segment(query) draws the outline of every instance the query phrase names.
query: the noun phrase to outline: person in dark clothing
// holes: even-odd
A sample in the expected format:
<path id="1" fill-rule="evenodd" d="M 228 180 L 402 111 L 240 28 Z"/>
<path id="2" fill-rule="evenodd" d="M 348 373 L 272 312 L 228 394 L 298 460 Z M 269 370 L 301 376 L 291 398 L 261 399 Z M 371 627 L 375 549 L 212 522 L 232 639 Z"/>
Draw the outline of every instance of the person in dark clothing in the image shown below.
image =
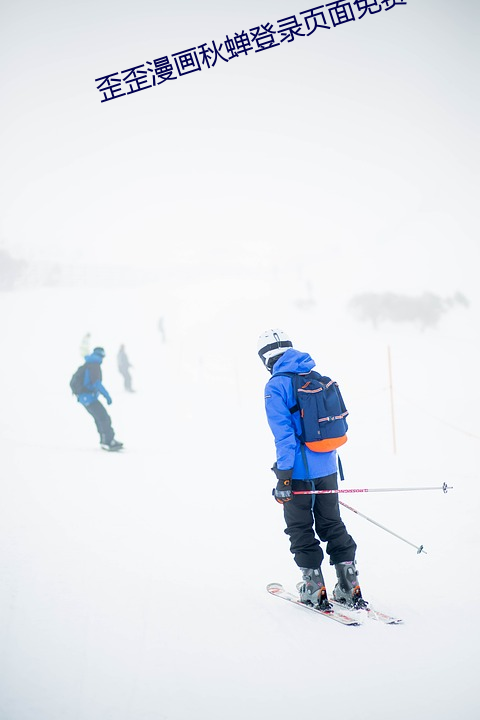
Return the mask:
<path id="1" fill-rule="evenodd" d="M 125 346 L 122 344 L 119 349 L 117 356 L 117 365 L 120 372 L 124 380 L 124 386 L 126 391 L 130 392 L 134 392 L 132 388 L 132 381 L 131 376 L 129 370 L 132 366 L 129 361 L 128 357 L 125 350 Z"/>
<path id="2" fill-rule="evenodd" d="M 258 354 L 272 376 L 265 387 L 265 404 L 268 423 L 274 436 L 276 448 L 276 461 L 272 469 L 277 477 L 277 485 L 273 492 L 275 499 L 283 505 L 286 526 L 285 533 L 290 537 L 290 548 L 296 563 L 302 572 L 303 582 L 297 586 L 301 601 L 328 611 L 330 607 L 321 568 L 324 555 L 320 542 L 326 542 L 326 550 L 337 573 L 337 583 L 333 591 L 334 599 L 348 606 L 357 608 L 366 607 L 358 582 L 355 559 L 356 545 L 342 521 L 337 494 L 293 495 L 295 491 L 337 489 L 337 465 L 336 450 L 313 450 L 300 441 L 301 430 L 300 413 L 295 398 L 291 377 L 280 374 L 285 373 L 306 375 L 316 366 L 310 355 L 294 349 L 288 336 L 280 329 L 265 331 L 258 340 Z"/>
<path id="3" fill-rule="evenodd" d="M 110 416 L 98 398 L 100 394 L 104 397 L 108 405 L 112 404 L 112 399 L 102 383 L 102 377 L 101 364 L 105 356 L 105 350 L 101 347 L 95 347 L 92 353 L 85 357 L 85 367 L 83 383 L 83 391 L 78 394 L 77 399 L 80 404 L 84 406 L 87 411 L 94 419 L 100 438 L 101 447 L 107 450 L 118 450 L 122 448 L 123 444 L 115 439 Z"/>

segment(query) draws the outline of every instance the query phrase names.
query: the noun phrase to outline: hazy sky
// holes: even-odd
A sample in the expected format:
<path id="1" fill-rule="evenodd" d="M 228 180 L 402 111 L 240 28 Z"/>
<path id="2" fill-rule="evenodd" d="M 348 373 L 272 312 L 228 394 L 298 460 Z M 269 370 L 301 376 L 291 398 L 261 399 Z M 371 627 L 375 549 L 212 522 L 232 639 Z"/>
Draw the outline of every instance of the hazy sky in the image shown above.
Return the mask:
<path id="1" fill-rule="evenodd" d="M 249 54 L 144 91 L 103 103 L 95 78 L 215 40 L 217 46 L 235 33 L 284 18 L 316 6 L 291 0 L 224 2 L 157 1 L 5 2 L 1 4 L 0 50 L 2 87 L 0 243 L 17 256 L 74 262 L 130 264 L 153 267 L 188 261 L 204 267 L 227 261 L 246 267 L 291 266 L 293 249 L 302 251 L 293 263 L 303 267 L 324 259 L 340 264 L 342 277 L 360 287 L 422 289 L 429 274 L 431 290 L 474 286 L 479 254 L 474 209 L 478 194 L 478 99 L 473 95 L 478 75 L 477 3 L 469 1 L 415 0 L 364 17 L 328 30 L 322 30 L 263 52 Z"/>

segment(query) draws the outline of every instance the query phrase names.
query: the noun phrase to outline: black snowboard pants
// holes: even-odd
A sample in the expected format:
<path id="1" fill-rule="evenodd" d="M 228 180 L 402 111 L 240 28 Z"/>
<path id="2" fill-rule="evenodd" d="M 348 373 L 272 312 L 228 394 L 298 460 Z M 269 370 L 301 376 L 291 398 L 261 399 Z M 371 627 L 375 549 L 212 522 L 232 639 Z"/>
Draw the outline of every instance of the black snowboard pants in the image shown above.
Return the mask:
<path id="1" fill-rule="evenodd" d="M 285 533 L 290 537 L 290 549 L 298 566 L 302 568 L 319 568 L 324 558 L 324 554 L 319 541 L 326 542 L 326 551 L 329 556 L 331 565 L 355 559 L 356 544 L 353 539 L 348 533 L 341 518 L 337 494 L 326 494 L 324 495 L 295 495 L 291 501 L 284 504 L 284 514 L 286 525 Z M 337 473 L 323 477 L 305 481 L 293 479 L 292 484 L 292 491 L 337 489 Z"/>
<path id="2" fill-rule="evenodd" d="M 111 422 L 111 418 L 103 405 L 99 400 L 96 400 L 87 406 L 84 406 L 87 411 L 93 416 L 96 426 L 100 436 L 100 443 L 110 444 L 114 437 L 114 433 Z"/>

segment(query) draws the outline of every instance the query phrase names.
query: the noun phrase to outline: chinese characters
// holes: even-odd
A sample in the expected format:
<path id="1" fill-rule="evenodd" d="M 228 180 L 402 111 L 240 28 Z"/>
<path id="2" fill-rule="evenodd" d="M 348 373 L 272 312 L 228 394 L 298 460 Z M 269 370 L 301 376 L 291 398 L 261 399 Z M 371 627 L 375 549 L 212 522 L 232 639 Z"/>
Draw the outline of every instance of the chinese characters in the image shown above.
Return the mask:
<path id="1" fill-rule="evenodd" d="M 193 73 L 212 69 L 217 65 L 226 64 L 244 55 L 265 52 L 292 42 L 301 42 L 313 34 L 336 28 L 347 23 L 359 21 L 366 17 L 391 10 L 396 6 L 407 5 L 406 0 L 336 0 L 304 10 L 298 13 L 278 20 L 276 26 L 269 22 L 229 35 L 220 41 L 205 42 L 197 46 L 147 61 L 124 70 L 111 73 L 95 79 L 102 103 L 153 88 Z"/>

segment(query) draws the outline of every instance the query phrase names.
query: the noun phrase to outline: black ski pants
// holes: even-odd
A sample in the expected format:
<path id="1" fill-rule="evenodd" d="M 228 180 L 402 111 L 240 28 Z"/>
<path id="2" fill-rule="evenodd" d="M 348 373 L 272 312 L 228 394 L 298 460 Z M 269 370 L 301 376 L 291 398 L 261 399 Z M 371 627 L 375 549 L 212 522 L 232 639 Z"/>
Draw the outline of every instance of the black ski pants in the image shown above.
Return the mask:
<path id="1" fill-rule="evenodd" d="M 295 495 L 291 501 L 284 504 L 284 514 L 286 525 L 285 533 L 290 537 L 290 549 L 298 566 L 302 568 L 319 568 L 322 562 L 324 554 L 319 541 L 326 542 L 326 551 L 330 558 L 331 565 L 355 559 L 356 544 L 353 539 L 348 533 L 341 518 L 337 494 L 326 494 L 324 495 Z M 337 489 L 337 473 L 323 477 L 305 481 L 293 479 L 292 484 L 292 491 Z"/>
<path id="2" fill-rule="evenodd" d="M 114 433 L 111 422 L 111 418 L 103 405 L 99 400 L 95 400 L 90 404 L 84 407 L 93 417 L 99 434 L 101 443 L 109 444 L 114 438 Z"/>

